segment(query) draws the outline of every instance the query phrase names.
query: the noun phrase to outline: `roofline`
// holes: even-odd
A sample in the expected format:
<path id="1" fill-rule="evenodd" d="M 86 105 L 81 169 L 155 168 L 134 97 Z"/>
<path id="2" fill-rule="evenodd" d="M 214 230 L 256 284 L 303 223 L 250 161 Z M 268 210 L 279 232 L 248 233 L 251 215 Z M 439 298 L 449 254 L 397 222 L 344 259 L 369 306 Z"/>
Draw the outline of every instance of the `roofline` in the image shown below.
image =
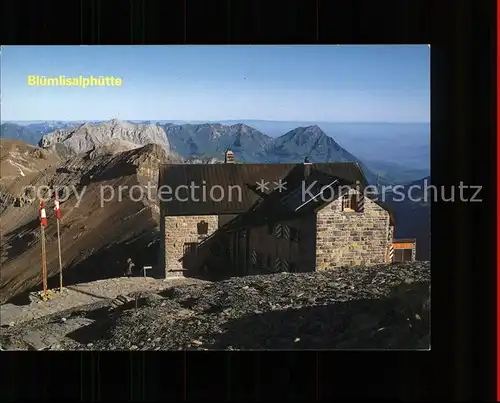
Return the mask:
<path id="1" fill-rule="evenodd" d="M 354 163 L 357 167 L 360 172 L 365 183 L 364 184 L 364 185 L 368 185 L 369 183 L 364 173 L 362 168 L 361 167 L 359 162 L 354 162 Z"/>
<path id="2" fill-rule="evenodd" d="M 349 164 L 356 165 L 361 173 L 364 180 L 368 183 L 361 167 L 358 162 L 350 161 L 334 161 L 330 162 L 310 162 L 310 164 L 317 165 L 321 165 L 344 164 Z M 245 161 L 244 165 L 256 165 L 260 166 L 265 165 L 301 165 L 305 162 L 291 162 L 269 163 L 246 163 Z M 159 167 L 180 166 L 191 166 L 202 165 L 204 166 L 208 164 L 200 163 L 191 164 L 187 163 L 164 163 L 159 163 Z M 221 164 L 225 164 L 222 161 Z"/>
<path id="3" fill-rule="evenodd" d="M 236 215 L 238 216 L 248 211 L 246 210 L 231 210 L 230 212 L 204 213 L 199 213 L 195 214 L 191 213 L 185 213 L 169 214 L 168 211 L 163 213 L 164 218 L 165 217 L 180 217 L 201 216 L 217 216 L 232 215 Z"/>

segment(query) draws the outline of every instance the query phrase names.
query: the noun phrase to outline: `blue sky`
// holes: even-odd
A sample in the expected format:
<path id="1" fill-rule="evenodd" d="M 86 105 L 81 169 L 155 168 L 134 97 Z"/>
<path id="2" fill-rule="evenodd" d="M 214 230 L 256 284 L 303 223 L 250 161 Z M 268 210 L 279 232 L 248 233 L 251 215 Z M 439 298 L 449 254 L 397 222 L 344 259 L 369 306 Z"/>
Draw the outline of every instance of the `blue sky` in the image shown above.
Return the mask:
<path id="1" fill-rule="evenodd" d="M 254 119 L 292 121 L 371 122 L 430 122 L 430 50 L 427 45 L 409 46 L 378 46 L 97 46 L 3 46 L 1 60 L 1 120 L 104 120 L 114 118 L 133 120 L 223 120 Z M 26 80 L 28 75 L 53 76 L 75 76 L 86 75 L 119 77 L 124 81 L 122 87 L 29 87 Z"/>

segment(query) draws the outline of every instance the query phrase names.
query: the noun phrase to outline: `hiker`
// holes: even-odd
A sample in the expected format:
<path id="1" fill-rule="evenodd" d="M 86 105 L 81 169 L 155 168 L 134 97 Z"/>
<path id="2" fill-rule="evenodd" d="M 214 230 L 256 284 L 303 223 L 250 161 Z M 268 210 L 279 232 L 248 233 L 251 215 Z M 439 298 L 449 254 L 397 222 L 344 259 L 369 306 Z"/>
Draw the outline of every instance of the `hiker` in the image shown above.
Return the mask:
<path id="1" fill-rule="evenodd" d="M 132 276 L 132 271 L 135 266 L 135 264 L 133 263 L 131 258 L 128 258 L 127 261 L 127 268 L 125 274 L 125 275 L 129 277 Z"/>

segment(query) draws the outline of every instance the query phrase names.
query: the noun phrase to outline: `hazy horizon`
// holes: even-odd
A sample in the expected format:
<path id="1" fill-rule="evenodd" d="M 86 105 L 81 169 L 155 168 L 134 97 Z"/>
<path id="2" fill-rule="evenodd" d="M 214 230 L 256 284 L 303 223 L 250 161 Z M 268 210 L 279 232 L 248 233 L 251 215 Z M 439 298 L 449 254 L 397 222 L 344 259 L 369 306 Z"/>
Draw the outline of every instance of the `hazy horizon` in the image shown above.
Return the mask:
<path id="1" fill-rule="evenodd" d="M 78 122 L 82 121 L 99 122 L 104 122 L 116 119 L 121 121 L 136 122 L 152 121 L 153 122 L 204 122 L 208 123 L 227 122 L 233 122 L 237 121 L 244 122 L 258 122 L 281 123 L 296 123 L 298 122 L 316 124 L 324 123 L 333 124 L 372 124 L 379 125 L 383 124 L 390 125 L 426 125 L 430 124 L 430 121 L 412 121 L 404 122 L 382 121 L 337 121 L 293 120 L 256 119 L 249 118 L 235 119 L 209 119 L 205 120 L 195 119 L 131 119 L 121 117 L 102 119 L 48 119 L 26 120 L 1 119 L 1 123 L 30 123 L 53 122 Z"/>

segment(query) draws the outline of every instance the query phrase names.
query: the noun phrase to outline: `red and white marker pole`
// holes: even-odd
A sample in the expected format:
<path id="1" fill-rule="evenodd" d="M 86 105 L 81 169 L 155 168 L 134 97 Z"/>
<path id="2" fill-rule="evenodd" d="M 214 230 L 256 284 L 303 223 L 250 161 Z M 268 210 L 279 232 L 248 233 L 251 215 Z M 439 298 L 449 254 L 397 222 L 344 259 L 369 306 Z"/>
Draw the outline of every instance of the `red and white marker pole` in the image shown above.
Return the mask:
<path id="1" fill-rule="evenodd" d="M 47 301 L 47 277 L 46 256 L 45 233 L 45 228 L 47 225 L 47 218 L 45 208 L 45 203 L 43 199 L 40 202 L 40 208 L 39 213 L 41 233 L 42 262 L 42 280 L 43 290 L 42 297 L 43 301 Z"/>
<path id="2" fill-rule="evenodd" d="M 57 190 L 54 194 L 54 210 L 56 218 L 57 226 L 58 251 L 59 263 L 59 268 L 60 288 L 60 292 L 62 292 L 63 288 L 62 264 L 61 250 L 60 233 L 60 221 L 61 215 L 59 202 L 57 192 Z"/>
<path id="3" fill-rule="evenodd" d="M 45 203 L 43 199 L 40 202 L 40 212 L 39 210 L 40 222 L 42 227 L 46 227 L 47 225 L 47 218 L 45 208 Z"/>

